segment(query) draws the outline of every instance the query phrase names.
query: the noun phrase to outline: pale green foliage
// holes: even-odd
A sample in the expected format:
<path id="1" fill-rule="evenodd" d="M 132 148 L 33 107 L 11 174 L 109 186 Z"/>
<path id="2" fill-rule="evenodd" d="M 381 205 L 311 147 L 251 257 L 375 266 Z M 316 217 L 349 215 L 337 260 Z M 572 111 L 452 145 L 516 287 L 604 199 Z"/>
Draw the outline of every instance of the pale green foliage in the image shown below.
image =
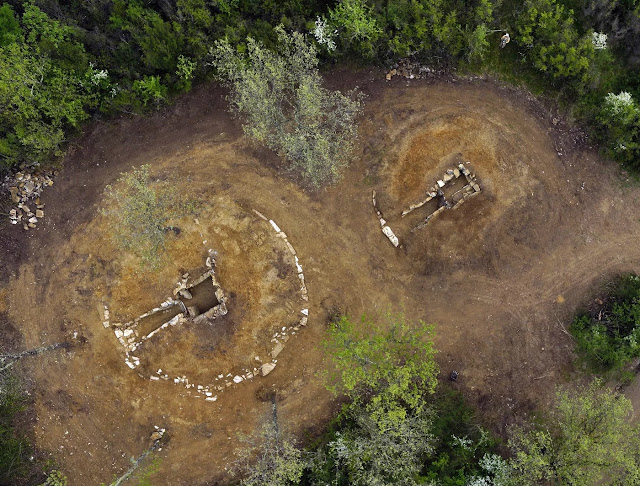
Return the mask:
<path id="1" fill-rule="evenodd" d="M 467 29 L 466 32 L 467 44 L 468 48 L 467 59 L 471 62 L 481 62 L 484 58 L 488 48 L 489 48 L 489 42 L 487 38 L 490 31 L 485 24 L 481 24 L 471 31 Z"/>
<path id="2" fill-rule="evenodd" d="M 161 84 L 159 76 L 146 76 L 141 80 L 137 80 L 133 83 L 132 90 L 139 95 L 145 107 L 150 101 L 157 105 L 166 98 L 167 88 Z"/>
<path id="3" fill-rule="evenodd" d="M 325 46 L 330 53 L 336 49 L 336 44 L 334 40 L 335 35 L 337 34 L 337 30 L 332 30 L 331 26 L 327 23 L 325 19 L 318 17 L 315 22 L 313 32 L 314 37 L 315 37 L 318 44 Z"/>
<path id="4" fill-rule="evenodd" d="M 517 483 L 513 476 L 513 471 L 507 460 L 496 454 L 484 454 L 479 463 L 480 466 L 488 475 L 472 477 L 466 486 L 515 486 Z"/>
<path id="5" fill-rule="evenodd" d="M 624 118 L 627 113 L 635 109 L 635 104 L 631 94 L 627 92 L 621 92 L 618 94 L 608 93 L 605 99 L 605 104 L 607 108 L 613 116 Z"/>
<path id="6" fill-rule="evenodd" d="M 406 323 L 402 315 L 388 315 L 385 328 L 379 324 L 364 317 L 358 325 L 354 325 L 349 318 L 343 317 L 331 325 L 329 338 L 325 343 L 325 349 L 331 362 L 329 377 L 330 389 L 347 395 L 355 405 L 362 405 L 382 430 L 388 430 L 405 422 L 410 412 L 420 413 L 427 406 L 423 398 L 435 390 L 438 368 L 433 357 L 435 353 L 431 339 L 432 328 L 422 322 L 412 325 Z"/>
<path id="7" fill-rule="evenodd" d="M 48 474 L 45 482 L 40 486 L 68 486 L 68 480 L 66 476 L 61 472 L 57 470 L 53 470 Z"/>
<path id="8" fill-rule="evenodd" d="M 607 48 L 607 40 L 608 36 L 604 33 L 594 32 L 592 34 L 592 43 L 594 47 L 595 50 L 603 50 Z"/>
<path id="9" fill-rule="evenodd" d="M 134 169 L 128 173 L 122 174 L 115 186 L 106 186 L 106 200 L 102 213 L 110 218 L 112 222 L 112 232 L 116 242 L 122 249 L 130 251 L 138 257 L 142 266 L 153 268 L 159 263 L 159 254 L 164 248 L 166 232 L 171 229 L 169 222 L 180 215 L 183 209 L 176 194 L 166 182 L 151 182 L 148 165 L 143 165 L 138 169 Z"/>
<path id="10" fill-rule="evenodd" d="M 408 414 L 403 420 L 391 426 L 380 427 L 378 420 L 362 409 L 354 411 L 353 426 L 338 434 L 334 440 L 328 444 L 326 453 L 334 465 L 334 484 L 344 484 L 344 480 L 355 486 L 416 485 L 415 476 L 420 472 L 426 456 L 432 452 L 434 439 L 431 434 L 431 419 L 429 410 L 424 408 L 417 412 Z M 315 460 L 321 462 L 328 460 L 320 453 Z"/>
<path id="11" fill-rule="evenodd" d="M 251 38 L 247 39 L 247 55 L 240 55 L 227 40 L 217 42 L 211 53 L 220 76 L 231 88 L 231 102 L 234 109 L 245 117 L 244 129 L 247 134 L 282 155 L 314 186 L 336 181 L 349 158 L 357 133 L 355 119 L 362 109 L 360 99 L 327 90 L 321 86 L 321 79 L 317 69 L 318 62 L 315 48 L 306 42 L 304 36 L 298 33 L 287 34 L 281 26 L 275 28 L 279 41 L 279 52 L 273 52 Z"/>
<path id="12" fill-rule="evenodd" d="M 598 118 L 604 126 L 608 132 L 609 145 L 617 159 L 637 169 L 640 165 L 640 109 L 628 92 L 622 92 L 618 94 L 610 93 L 607 94 L 600 114 Z"/>
<path id="13" fill-rule="evenodd" d="M 177 68 L 176 73 L 181 80 L 183 87 L 185 91 L 189 91 L 191 88 L 191 82 L 194 76 L 194 73 L 198 63 L 189 58 L 182 55 L 178 56 Z"/>
<path id="14" fill-rule="evenodd" d="M 583 85 L 588 81 L 589 67 L 594 57 L 595 50 L 591 40 L 591 35 L 580 36 L 574 24 L 573 10 L 568 10 L 562 5 L 553 0 L 526 0 L 524 12 L 517 18 L 515 41 L 519 44 L 528 48 L 528 57 L 536 68 L 556 79 L 572 79 L 579 82 L 578 86 Z"/>
<path id="15" fill-rule="evenodd" d="M 533 485 L 542 482 L 577 486 L 597 484 L 604 479 L 607 484 L 639 484 L 634 482 L 638 479 L 639 429 L 630 425 L 628 420 L 632 411 L 631 403 L 627 398 L 602 387 L 601 381 L 596 380 L 588 387 L 581 388 L 576 392 L 558 391 L 556 402 L 547 427 L 526 432 L 518 428 L 509 443 L 514 455 L 511 463 L 522 485 Z"/>
<path id="16" fill-rule="evenodd" d="M 383 32 L 377 23 L 373 15 L 372 8 L 367 5 L 365 0 L 341 0 L 333 10 L 330 10 L 329 20 L 329 24 L 336 27 L 339 33 L 339 39 L 346 47 L 353 46 L 362 54 L 367 56 L 374 55 L 373 46 Z"/>
<path id="17" fill-rule="evenodd" d="M 303 452 L 295 446 L 293 442 L 281 436 L 275 424 L 269 422 L 262 429 L 258 435 L 242 438 L 246 446 L 235 452 L 241 457 L 239 461 L 245 471 L 249 471 L 249 475 L 240 482 L 241 486 L 284 486 L 297 484 L 301 478 L 306 464 L 303 458 Z"/>

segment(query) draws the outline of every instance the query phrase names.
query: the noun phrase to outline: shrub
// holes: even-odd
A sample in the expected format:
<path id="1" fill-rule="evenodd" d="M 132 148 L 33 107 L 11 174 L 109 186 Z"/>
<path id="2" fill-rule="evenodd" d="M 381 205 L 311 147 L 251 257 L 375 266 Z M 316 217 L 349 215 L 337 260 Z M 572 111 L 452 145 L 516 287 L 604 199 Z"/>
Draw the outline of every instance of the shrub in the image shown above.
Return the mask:
<path id="1" fill-rule="evenodd" d="M 595 380 L 590 386 L 581 388 L 574 392 L 562 390 L 557 393 L 555 403 L 546 425 L 528 431 L 516 429 L 509 443 L 514 457 L 510 462 L 516 473 L 519 485 L 558 484 L 569 485 L 624 484 L 637 484 L 639 448 L 638 429 L 628 423 L 632 410 L 631 402 L 625 397 L 602 387 L 601 381 Z"/>
<path id="2" fill-rule="evenodd" d="M 48 473 L 46 481 L 40 486 L 68 486 L 68 479 L 63 473 L 58 470 L 53 470 Z"/>
<path id="3" fill-rule="evenodd" d="M 122 174 L 115 187 L 107 185 L 105 206 L 101 212 L 112 220 L 113 235 L 117 245 L 124 250 L 132 252 L 139 260 L 143 268 L 154 268 L 159 264 L 160 254 L 164 248 L 166 234 L 174 228 L 168 224 L 171 220 L 180 216 L 186 209 L 168 183 L 164 182 L 152 182 L 149 175 L 149 165 L 144 165 L 130 173 Z"/>
<path id="4" fill-rule="evenodd" d="M 516 34 L 514 38 L 518 44 L 527 49 L 526 58 L 540 71 L 544 73 L 553 80 L 568 81 L 574 81 L 574 89 L 584 90 L 588 82 L 589 67 L 594 57 L 595 50 L 590 35 L 581 36 L 574 24 L 574 12 L 553 0 L 527 0 L 524 4 L 524 10 L 516 20 Z"/>
<path id="5" fill-rule="evenodd" d="M 633 275 L 627 275 L 619 278 L 615 284 L 610 296 L 606 298 L 602 306 L 591 313 L 578 316 L 574 319 L 570 329 L 577 342 L 578 350 L 584 357 L 588 363 L 598 370 L 620 369 L 632 359 L 640 355 L 640 277 Z"/>
<path id="6" fill-rule="evenodd" d="M 133 91 L 139 96 L 144 106 L 146 106 L 150 101 L 157 105 L 166 98 L 167 89 L 162 85 L 158 76 L 146 76 L 144 79 L 135 81 L 132 87 Z"/>
<path id="7" fill-rule="evenodd" d="M 640 109 L 628 92 L 620 92 L 619 94 L 609 93 L 606 97 L 599 116 L 599 120 L 606 129 L 606 141 L 610 155 L 617 160 L 636 170 L 640 168 Z"/>
<path id="8" fill-rule="evenodd" d="M 427 405 L 423 399 L 435 390 L 438 367 L 434 359 L 435 352 L 431 337 L 432 327 L 421 322 L 414 326 L 407 323 L 402 315 L 388 315 L 388 323 L 384 326 L 363 316 L 361 322 L 356 325 L 346 316 L 331 324 L 329 339 L 323 345 L 331 363 L 327 375 L 330 383 L 338 383 L 329 387 L 333 392 L 345 394 L 353 404 L 364 406 L 382 429 L 403 421 L 409 410 L 419 412 Z"/>
<path id="9" fill-rule="evenodd" d="M 243 55 L 236 51 L 227 40 L 217 42 L 211 53 L 220 77 L 231 89 L 231 102 L 234 110 L 245 116 L 244 132 L 281 154 L 315 187 L 338 180 L 341 169 L 347 164 L 357 133 L 355 119 L 361 110 L 360 97 L 327 90 L 321 86 L 321 79 L 317 69 L 318 62 L 315 48 L 307 43 L 303 35 L 298 33 L 287 34 L 283 27 L 275 28 L 278 38 L 278 52 L 273 52 L 251 38 L 247 38 L 247 54 Z"/>

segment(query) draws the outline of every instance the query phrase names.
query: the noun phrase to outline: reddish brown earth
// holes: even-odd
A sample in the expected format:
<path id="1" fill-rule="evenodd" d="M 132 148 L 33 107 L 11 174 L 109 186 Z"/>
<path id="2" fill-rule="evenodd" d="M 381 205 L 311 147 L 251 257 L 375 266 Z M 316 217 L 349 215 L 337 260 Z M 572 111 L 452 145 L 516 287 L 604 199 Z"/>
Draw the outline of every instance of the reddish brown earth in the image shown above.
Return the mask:
<path id="1" fill-rule="evenodd" d="M 280 419 L 289 432 L 301 438 L 319 432 L 336 406 L 317 375 L 322 368 L 321 342 L 328 316 L 338 311 L 355 315 L 401 309 L 409 320 L 423 320 L 436 325 L 438 360 L 444 376 L 455 368 L 460 374 L 458 384 L 492 429 L 499 433 L 551 398 L 555 385 L 563 383 L 572 371 L 572 343 L 564 330 L 576 308 L 588 301 L 602 282 L 619 271 L 640 271 L 638 200 L 640 189 L 627 183 L 616 167 L 599 159 L 594 151 L 574 141 L 577 134 L 524 94 L 484 81 L 388 82 L 380 72 L 331 73 L 342 89 L 359 85 L 368 96 L 356 159 L 337 186 L 318 192 L 306 191 L 283 170 L 280 159 L 244 138 L 239 122 L 228 115 L 222 90 L 204 86 L 152 117 L 123 119 L 91 126 L 65 161 L 63 172 L 43 197 L 48 212 L 40 227 L 28 233 L 8 225 L 2 228 L 4 282 L 0 294 L 0 310 L 5 348 L 28 348 L 61 340 L 77 332 L 83 340 L 68 351 L 22 360 L 22 370 L 31 382 L 37 415 L 33 430 L 36 446 L 49 451 L 75 486 L 107 482 L 128 468 L 130 459 L 148 448 L 153 424 L 167 428 L 170 440 L 157 455 L 162 460 L 155 484 L 190 485 L 218 484 L 233 461 L 239 433 L 250 433 L 269 413 L 270 405 L 260 400 L 266 387 L 278 390 Z M 305 270 L 310 310 L 309 325 L 287 343 L 272 374 L 226 389 L 213 404 L 193 397 L 171 382 L 150 382 L 125 366 L 120 348 L 111 331 L 104 328 L 96 307 L 106 301 L 120 318 L 134 317 L 167 298 L 181 272 L 201 266 L 208 246 L 219 251 L 219 280 L 232 297 L 229 317 L 220 321 L 220 332 L 198 331 L 158 347 L 158 361 L 205 379 L 218 372 L 215 363 L 246 363 L 254 353 L 242 347 L 263 340 L 274 324 L 297 316 L 299 303 L 289 283 L 291 263 L 252 213 L 253 208 L 274 219 L 290 238 Z M 120 173 L 140 164 L 151 164 L 153 176 L 173 180 L 184 198 L 200 201 L 199 226 L 190 217 L 181 222 L 182 234 L 170 238 L 162 272 L 150 276 L 134 273 L 130 259 L 111 243 L 106 222 L 98 212 L 105 186 L 114 182 Z M 381 233 L 371 205 L 372 189 L 379 193 L 380 208 L 391 223 L 460 157 L 476 174 L 483 191 L 455 211 L 446 211 L 421 231 L 401 234 L 402 246 L 395 250 Z"/>

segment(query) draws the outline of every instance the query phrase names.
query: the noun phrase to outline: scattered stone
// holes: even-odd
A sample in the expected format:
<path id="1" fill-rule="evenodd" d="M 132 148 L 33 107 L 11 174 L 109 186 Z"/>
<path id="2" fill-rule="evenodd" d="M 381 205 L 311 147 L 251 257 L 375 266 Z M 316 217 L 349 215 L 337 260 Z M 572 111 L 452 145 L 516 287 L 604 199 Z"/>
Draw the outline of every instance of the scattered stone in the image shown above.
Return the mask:
<path id="1" fill-rule="evenodd" d="M 45 206 L 40 202 L 40 195 L 44 187 L 52 185 L 51 177 L 58 171 L 42 173 L 38 171 L 31 173 L 26 173 L 21 171 L 9 176 L 5 177 L 4 181 L 0 182 L 0 186 L 7 188 L 10 193 L 12 202 L 17 205 L 17 209 L 23 209 L 24 215 L 28 217 L 34 216 L 31 209 L 26 203 L 33 200 L 37 209 L 41 209 Z M 28 224 L 22 225 L 26 230 L 33 227 Z M 17 216 L 18 221 L 22 220 L 19 212 Z M 37 221 L 31 222 L 34 226 Z M 25 171 L 26 165 L 22 164 Z M 37 215 L 35 217 L 43 217 Z"/>
<path id="2" fill-rule="evenodd" d="M 437 184 L 440 188 L 444 187 L 445 183 L 443 180 L 439 180 L 438 179 Z"/>
<path id="3" fill-rule="evenodd" d="M 398 247 L 399 245 L 399 240 L 395 234 L 393 232 L 389 226 L 383 226 L 382 231 L 389 240 L 393 245 L 394 247 Z"/>
<path id="4" fill-rule="evenodd" d="M 280 233 L 281 231 L 277 224 L 272 220 L 269 220 L 269 222 L 272 226 L 276 233 Z"/>
<path id="5" fill-rule="evenodd" d="M 179 290 L 178 294 L 182 297 L 188 300 L 191 300 L 193 297 L 190 291 L 184 288 Z"/>
<path id="6" fill-rule="evenodd" d="M 266 363 L 261 366 L 261 370 L 262 376 L 266 376 L 277 366 L 273 363 Z"/>
<path id="7" fill-rule="evenodd" d="M 40 219 L 44 217 L 44 211 L 43 211 L 40 209 L 36 209 L 36 210 L 35 214 L 37 218 L 41 218 Z"/>
<path id="8" fill-rule="evenodd" d="M 243 377 L 237 375 L 233 377 L 233 382 L 237 384 L 243 381 Z"/>
<path id="9" fill-rule="evenodd" d="M 190 306 L 186 308 L 190 317 L 195 317 L 201 314 L 197 306 Z"/>
<path id="10" fill-rule="evenodd" d="M 278 342 L 275 346 L 271 352 L 271 356 L 273 360 L 274 359 L 281 353 L 284 348 L 284 346 L 282 343 Z"/>

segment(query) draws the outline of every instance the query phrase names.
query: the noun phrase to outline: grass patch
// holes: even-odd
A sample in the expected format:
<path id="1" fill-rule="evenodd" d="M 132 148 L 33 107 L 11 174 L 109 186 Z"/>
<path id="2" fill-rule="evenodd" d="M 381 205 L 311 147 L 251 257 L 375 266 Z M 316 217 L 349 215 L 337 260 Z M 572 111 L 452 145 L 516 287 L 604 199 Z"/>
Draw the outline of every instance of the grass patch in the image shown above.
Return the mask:
<path id="1" fill-rule="evenodd" d="M 15 485 L 31 473 L 32 469 L 32 463 L 30 459 L 32 454 L 32 449 L 28 439 L 16 430 L 16 425 L 20 413 L 24 411 L 27 405 L 25 396 L 22 391 L 20 383 L 17 377 L 6 369 L 0 373 L 0 484 Z"/>

